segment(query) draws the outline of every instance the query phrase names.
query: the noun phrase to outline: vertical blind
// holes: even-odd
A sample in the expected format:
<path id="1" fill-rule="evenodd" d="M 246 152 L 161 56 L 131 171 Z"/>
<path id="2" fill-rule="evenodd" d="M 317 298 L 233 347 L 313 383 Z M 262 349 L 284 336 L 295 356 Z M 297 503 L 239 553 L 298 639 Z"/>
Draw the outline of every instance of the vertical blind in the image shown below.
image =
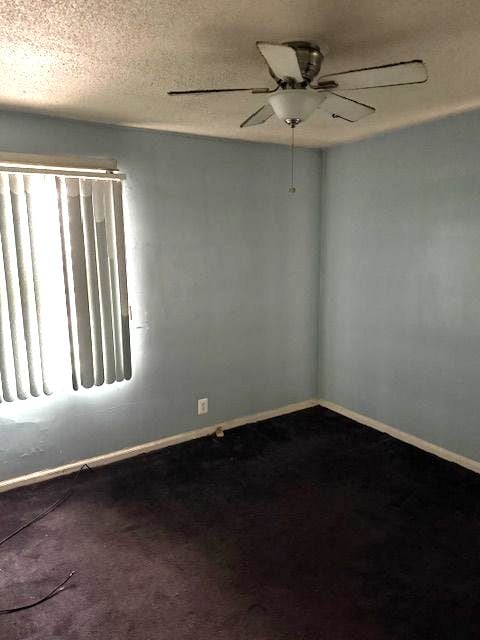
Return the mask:
<path id="1" fill-rule="evenodd" d="M 122 184 L 120 179 L 66 176 L 52 173 L 22 173 L 0 170 L 0 402 L 48 394 L 67 384 L 75 389 L 123 380 L 131 378 L 131 362 L 122 196 Z"/>

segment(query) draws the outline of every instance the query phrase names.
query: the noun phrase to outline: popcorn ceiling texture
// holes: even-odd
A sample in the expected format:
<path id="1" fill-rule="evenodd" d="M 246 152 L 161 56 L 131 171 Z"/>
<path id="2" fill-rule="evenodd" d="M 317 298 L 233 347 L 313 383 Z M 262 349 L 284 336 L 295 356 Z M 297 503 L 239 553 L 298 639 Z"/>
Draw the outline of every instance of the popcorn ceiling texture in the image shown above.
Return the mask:
<path id="1" fill-rule="evenodd" d="M 288 143 L 289 131 L 274 118 L 261 127 L 241 130 L 238 124 L 263 103 L 265 96 L 245 94 L 181 97 L 167 97 L 167 89 L 274 85 L 254 43 L 259 39 L 278 42 L 293 39 L 310 39 L 330 49 L 323 70 L 331 72 L 421 57 L 427 62 L 431 82 L 420 86 L 349 92 L 348 96 L 372 104 L 378 112 L 358 124 L 350 124 L 332 119 L 319 111 L 298 130 L 297 143 L 314 147 L 335 144 L 480 106 L 480 77 L 477 72 L 480 49 L 478 0 L 400 0 L 394 3 L 375 0 L 363 3 L 346 0 L 277 0 L 232 2 L 186 0 L 101 2 L 97 0 L 6 0 L 0 3 L 0 107 L 124 125 L 222 137 Z"/>

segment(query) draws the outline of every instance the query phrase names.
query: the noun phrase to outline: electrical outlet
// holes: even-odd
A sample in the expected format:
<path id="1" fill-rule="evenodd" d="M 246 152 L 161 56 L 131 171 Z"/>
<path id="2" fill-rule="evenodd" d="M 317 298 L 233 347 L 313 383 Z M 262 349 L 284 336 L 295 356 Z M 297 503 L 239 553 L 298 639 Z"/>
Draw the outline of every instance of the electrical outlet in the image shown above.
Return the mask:
<path id="1" fill-rule="evenodd" d="M 197 404 L 197 414 L 200 415 L 207 414 L 208 412 L 208 398 L 201 398 L 203 399 L 198 399 Z"/>

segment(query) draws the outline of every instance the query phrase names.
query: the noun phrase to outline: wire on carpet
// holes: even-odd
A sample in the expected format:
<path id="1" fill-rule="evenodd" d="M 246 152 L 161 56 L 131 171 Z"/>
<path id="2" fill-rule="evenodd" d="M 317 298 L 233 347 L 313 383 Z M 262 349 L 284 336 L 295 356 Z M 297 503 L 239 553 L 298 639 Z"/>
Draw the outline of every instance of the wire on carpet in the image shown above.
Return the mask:
<path id="1" fill-rule="evenodd" d="M 73 490 L 80 474 L 84 470 L 92 470 L 87 464 L 83 464 L 78 470 L 74 478 L 71 486 L 66 493 L 41 513 L 35 516 L 30 520 L 22 525 L 0 540 L 0 546 L 28 527 L 42 519 L 58 507 L 64 502 L 69 499 L 73 492 Z"/>
<path id="2" fill-rule="evenodd" d="M 77 471 L 73 479 L 72 486 L 58 499 L 54 503 L 22 525 L 10 533 L 0 540 L 0 546 L 2 545 L 28 527 L 42 519 L 57 508 L 71 497 L 80 474 L 84 470 L 92 471 L 88 464 L 83 464 Z M 46 595 L 35 601 L 25 605 L 4 609 L 0 609 L 0 615 L 13 613 L 28 609 L 38 605 L 48 600 L 64 590 L 66 584 L 73 576 L 77 572 L 71 571 L 67 578 L 64 580 Z"/>
<path id="3" fill-rule="evenodd" d="M 28 604 L 15 607 L 7 609 L 0 610 L 0 615 L 13 613 L 28 609 L 40 604 L 48 600 L 64 590 L 66 584 L 73 576 L 77 572 L 71 571 L 67 578 L 64 580 L 46 595 L 35 601 Z"/>

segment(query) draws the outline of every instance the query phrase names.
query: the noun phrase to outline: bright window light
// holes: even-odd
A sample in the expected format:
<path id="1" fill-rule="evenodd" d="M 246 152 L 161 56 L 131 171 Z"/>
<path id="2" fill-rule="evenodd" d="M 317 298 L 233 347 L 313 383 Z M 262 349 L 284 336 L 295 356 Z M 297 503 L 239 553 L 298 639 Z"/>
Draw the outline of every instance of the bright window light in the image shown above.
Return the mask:
<path id="1" fill-rule="evenodd" d="M 59 169 L 50 167 L 43 173 L 38 166 L 7 167 L 0 165 L 0 401 L 9 401 L 51 393 L 62 388 L 86 388 L 131 378 L 131 364 L 123 220 L 122 183 L 118 176 L 99 171 L 83 170 L 77 177 L 71 168 L 63 174 Z"/>

